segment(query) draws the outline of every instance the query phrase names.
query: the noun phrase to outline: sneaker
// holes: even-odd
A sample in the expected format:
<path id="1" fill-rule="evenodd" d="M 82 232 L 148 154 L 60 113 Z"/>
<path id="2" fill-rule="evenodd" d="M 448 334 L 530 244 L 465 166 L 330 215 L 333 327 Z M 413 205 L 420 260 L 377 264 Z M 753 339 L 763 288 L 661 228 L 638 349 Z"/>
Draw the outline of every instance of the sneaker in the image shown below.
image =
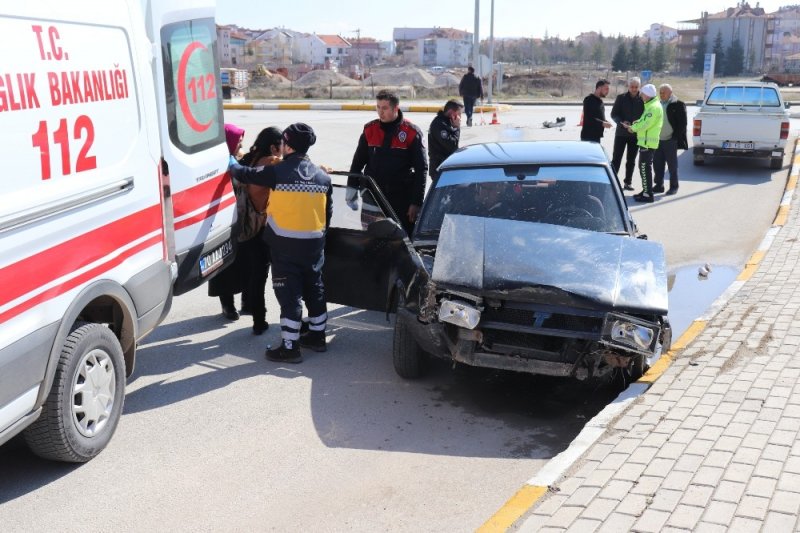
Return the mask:
<path id="1" fill-rule="evenodd" d="M 666 195 L 673 195 L 677 194 L 678 190 L 678 187 L 670 187 L 665 194 Z"/>
<path id="2" fill-rule="evenodd" d="M 282 342 L 277 348 L 266 350 L 265 355 L 266 359 L 275 362 L 296 364 L 302 362 L 302 356 L 298 347 L 297 346 L 287 347 L 285 343 Z"/>
<path id="3" fill-rule="evenodd" d="M 301 347 L 310 349 L 316 352 L 327 352 L 326 342 L 325 331 L 310 331 L 305 335 L 301 335 L 299 342 Z"/>
<path id="4" fill-rule="evenodd" d="M 225 318 L 232 321 L 235 321 L 239 319 L 239 314 L 233 306 L 223 305 L 222 308 L 222 313 Z"/>
<path id="5" fill-rule="evenodd" d="M 254 336 L 255 335 L 260 335 L 262 334 L 269 329 L 269 324 L 266 322 L 261 322 L 257 323 L 254 323 L 252 328 Z"/>
<path id="6" fill-rule="evenodd" d="M 653 193 L 664 193 L 665 191 L 665 189 L 663 185 L 657 185 L 652 188 Z"/>
<path id="7" fill-rule="evenodd" d="M 631 184 L 625 183 L 627 184 L 624 184 L 623 190 L 627 191 L 631 191 L 635 190 L 634 187 L 633 188 Z"/>
<path id="8" fill-rule="evenodd" d="M 654 202 L 654 198 L 653 194 L 646 194 L 642 192 L 635 195 L 633 195 L 633 199 L 637 202 L 653 203 Z"/>

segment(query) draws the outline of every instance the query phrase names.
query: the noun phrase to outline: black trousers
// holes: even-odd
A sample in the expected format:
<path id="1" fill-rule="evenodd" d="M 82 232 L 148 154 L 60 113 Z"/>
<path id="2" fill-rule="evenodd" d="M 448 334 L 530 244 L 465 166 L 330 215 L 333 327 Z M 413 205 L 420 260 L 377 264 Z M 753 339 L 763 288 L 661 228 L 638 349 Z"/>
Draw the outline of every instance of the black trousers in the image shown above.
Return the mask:
<path id="1" fill-rule="evenodd" d="M 638 149 L 636 136 L 625 136 L 617 135 L 614 140 L 612 160 L 612 167 L 619 178 L 619 172 L 623 155 L 627 150 L 624 183 L 631 186 L 632 178 L 636 165 L 636 158 Z"/>
<path id="2" fill-rule="evenodd" d="M 463 96 L 464 106 L 464 112 L 468 120 L 472 120 L 471 119 L 473 115 L 474 105 L 477 98 L 470 96 Z"/>
<path id="3" fill-rule="evenodd" d="M 291 253 L 279 252 L 274 247 L 271 249 L 274 292 L 281 308 L 281 334 L 284 344 L 290 346 L 299 340 L 299 334 L 302 323 L 302 305 L 304 301 L 308 312 L 308 317 L 313 330 L 324 331 L 327 318 L 325 294 L 322 276 L 322 269 L 324 262 L 324 251 L 313 253 Z"/>
<path id="4" fill-rule="evenodd" d="M 659 147 L 655 150 L 654 159 L 654 185 L 660 187 L 664 187 L 665 165 L 669 172 L 669 185 L 671 189 L 678 188 L 678 170 L 677 139 L 660 140 Z"/>
<path id="5" fill-rule="evenodd" d="M 641 147 L 639 149 L 639 167 L 642 183 L 642 191 L 644 194 L 651 195 L 653 194 L 653 170 L 652 168 L 653 158 L 655 150 Z"/>
<path id="6" fill-rule="evenodd" d="M 254 326 L 266 323 L 265 290 L 270 268 L 270 248 L 263 238 L 263 229 L 259 234 L 248 240 L 239 244 L 239 251 L 245 264 L 244 270 L 246 271 L 242 296 L 242 307 L 248 309 L 252 314 Z"/>

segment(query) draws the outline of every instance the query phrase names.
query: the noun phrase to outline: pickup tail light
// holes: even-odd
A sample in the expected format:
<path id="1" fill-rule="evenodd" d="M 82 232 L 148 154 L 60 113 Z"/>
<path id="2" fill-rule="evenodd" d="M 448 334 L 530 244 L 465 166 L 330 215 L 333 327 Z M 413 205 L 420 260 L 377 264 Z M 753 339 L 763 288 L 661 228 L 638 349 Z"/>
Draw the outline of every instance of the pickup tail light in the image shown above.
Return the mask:
<path id="1" fill-rule="evenodd" d="M 782 122 L 781 125 L 780 135 L 780 139 L 788 139 L 790 124 L 789 122 Z"/>
<path id="2" fill-rule="evenodd" d="M 702 124 L 702 120 L 698 119 L 693 120 L 693 137 L 697 137 L 701 135 Z"/>

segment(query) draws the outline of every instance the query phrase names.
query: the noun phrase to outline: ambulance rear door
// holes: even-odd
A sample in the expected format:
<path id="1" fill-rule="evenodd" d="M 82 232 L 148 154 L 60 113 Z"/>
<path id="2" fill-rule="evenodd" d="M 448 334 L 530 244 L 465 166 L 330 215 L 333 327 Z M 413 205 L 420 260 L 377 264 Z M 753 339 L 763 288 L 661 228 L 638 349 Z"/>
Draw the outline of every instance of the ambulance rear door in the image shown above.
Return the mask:
<path id="1" fill-rule="evenodd" d="M 175 283 L 175 294 L 181 294 L 208 280 L 234 259 L 235 243 L 231 233 L 235 217 L 235 198 L 227 171 L 228 152 L 225 140 L 215 21 L 215 2 L 211 0 L 142 0 L 147 20 L 148 34 L 154 45 L 154 71 L 158 104 L 162 154 L 168 174 L 165 201 L 171 203 L 174 232 L 174 255 L 178 265 L 178 277 Z"/>

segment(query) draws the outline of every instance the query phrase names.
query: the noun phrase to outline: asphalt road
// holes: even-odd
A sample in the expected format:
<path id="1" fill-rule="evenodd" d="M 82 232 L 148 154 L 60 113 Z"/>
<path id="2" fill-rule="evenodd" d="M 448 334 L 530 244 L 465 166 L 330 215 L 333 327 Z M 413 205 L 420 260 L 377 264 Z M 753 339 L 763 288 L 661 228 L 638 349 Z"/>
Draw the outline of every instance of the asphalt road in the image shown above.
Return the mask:
<path id="1" fill-rule="evenodd" d="M 129 380 L 124 415 L 113 441 L 99 457 L 82 466 L 49 463 L 35 458 L 16 440 L 0 449 L 0 528 L 4 531 L 139 531 L 143 530 L 210 531 L 270 530 L 287 531 L 469 531 L 479 526 L 550 458 L 565 448 L 587 421 L 614 396 L 610 390 L 562 380 L 436 365 L 425 379 L 407 383 L 394 374 L 391 363 L 391 324 L 383 315 L 344 308 L 331 308 L 329 353 L 309 355 L 302 365 L 281 366 L 263 360 L 264 344 L 279 342 L 277 326 L 261 337 L 251 335 L 249 316 L 232 323 L 221 318 L 218 303 L 200 289 L 176 299 L 169 317 L 140 348 L 135 375 Z M 710 261 L 717 272 L 736 271 L 758 245 L 776 212 L 788 171 L 770 172 L 764 164 L 737 162 L 694 168 L 688 151 L 680 157 L 681 183 L 679 195 L 632 209 L 641 231 L 664 244 L 671 272 L 678 273 Z M 246 145 L 262 127 L 304 121 L 315 127 L 319 140 L 309 153 L 314 161 L 347 170 L 361 125 L 374 117 L 368 112 L 229 112 L 225 118 L 247 129 Z M 462 144 L 496 140 L 578 138 L 578 107 L 535 107 L 501 113 L 499 125 L 464 128 Z M 671 318 L 694 319 L 725 285 L 698 281 L 690 276 L 676 276 L 685 296 L 671 299 Z M 567 127 L 543 130 L 541 122 L 567 116 Z M 408 117 L 426 130 L 433 114 L 413 114 Z M 277 323 L 278 307 L 268 289 L 269 321 Z M 610 154 L 612 139 L 607 137 L 603 144 Z"/>

